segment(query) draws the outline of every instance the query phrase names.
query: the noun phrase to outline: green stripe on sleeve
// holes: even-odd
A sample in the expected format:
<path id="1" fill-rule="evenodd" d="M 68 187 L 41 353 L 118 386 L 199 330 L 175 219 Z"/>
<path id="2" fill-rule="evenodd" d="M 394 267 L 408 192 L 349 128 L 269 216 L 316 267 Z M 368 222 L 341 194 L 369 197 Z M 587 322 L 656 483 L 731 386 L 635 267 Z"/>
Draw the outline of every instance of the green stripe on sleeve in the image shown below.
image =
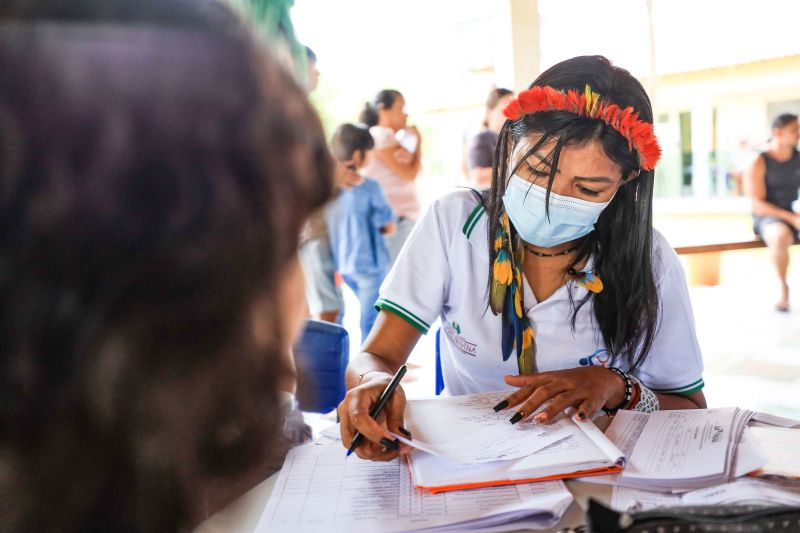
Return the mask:
<path id="1" fill-rule="evenodd" d="M 424 334 L 427 334 L 430 328 L 430 325 L 416 315 L 400 305 L 385 298 L 379 298 L 374 306 L 378 310 L 387 310 L 399 316 Z"/>
<path id="2" fill-rule="evenodd" d="M 697 392 L 704 388 L 704 382 L 702 377 L 694 382 L 682 387 L 675 387 L 667 389 L 661 389 L 651 388 L 651 391 L 662 394 L 673 394 L 683 396 L 688 396 Z"/>

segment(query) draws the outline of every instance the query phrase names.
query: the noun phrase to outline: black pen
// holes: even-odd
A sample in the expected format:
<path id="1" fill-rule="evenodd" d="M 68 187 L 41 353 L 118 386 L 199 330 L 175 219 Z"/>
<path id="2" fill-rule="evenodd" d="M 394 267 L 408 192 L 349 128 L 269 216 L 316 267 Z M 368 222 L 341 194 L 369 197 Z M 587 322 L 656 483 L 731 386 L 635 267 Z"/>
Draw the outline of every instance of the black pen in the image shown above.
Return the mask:
<path id="1" fill-rule="evenodd" d="M 378 401 L 373 407 L 370 413 L 371 418 L 376 419 L 383 409 L 396 388 L 407 371 L 406 365 L 401 365 L 391 381 L 381 395 Z M 353 451 L 357 448 L 363 439 L 363 435 L 359 432 L 356 432 L 351 442 L 350 447 L 347 452 L 347 456 L 351 455 Z"/>

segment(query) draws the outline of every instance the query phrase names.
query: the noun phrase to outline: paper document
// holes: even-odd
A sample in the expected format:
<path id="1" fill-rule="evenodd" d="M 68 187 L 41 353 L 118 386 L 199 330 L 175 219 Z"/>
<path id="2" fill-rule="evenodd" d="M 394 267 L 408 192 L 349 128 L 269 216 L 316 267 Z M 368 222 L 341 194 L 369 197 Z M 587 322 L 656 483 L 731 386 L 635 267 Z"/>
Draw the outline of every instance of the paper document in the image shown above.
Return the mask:
<path id="1" fill-rule="evenodd" d="M 754 427 L 773 427 L 796 428 L 800 428 L 800 421 L 765 413 L 757 412 L 752 417 L 749 424 Z"/>
<path id="2" fill-rule="evenodd" d="M 659 507 L 669 507 L 681 505 L 681 495 L 677 494 L 648 491 L 619 486 L 614 486 L 612 496 L 611 507 L 617 511 L 626 512 L 640 512 Z"/>
<path id="3" fill-rule="evenodd" d="M 633 512 L 640 512 L 662 507 L 736 504 L 771 505 L 781 505 L 800 506 L 800 489 L 793 489 L 779 486 L 760 480 L 749 478 L 743 478 L 736 481 L 680 494 L 668 494 L 624 487 L 614 487 L 611 506 L 618 511 Z"/>
<path id="4" fill-rule="evenodd" d="M 269 500 L 260 518 L 256 531 L 288 533 L 314 531 L 333 533 L 416 531 L 456 531 L 481 527 L 494 527 L 523 520 L 526 526 L 544 528 L 555 525 L 570 504 L 572 496 L 561 481 L 555 481 L 434 494 L 414 489 L 407 466 L 400 458 L 389 462 L 370 462 L 351 456 L 345 459 L 345 450 L 338 444 L 322 445 L 308 444 L 293 449 L 289 452 Z"/>
<path id="5" fill-rule="evenodd" d="M 749 427 L 748 431 L 762 452 L 767 458 L 767 462 L 762 467 L 758 475 L 783 477 L 793 479 L 800 479 L 800 429 L 792 429 L 773 427 Z"/>
<path id="6" fill-rule="evenodd" d="M 620 471 L 626 462 L 624 456 L 591 421 L 577 422 L 563 413 L 550 424 L 540 424 L 527 420 L 513 425 L 509 423 L 510 412 L 495 413 L 493 407 L 509 395 L 509 391 L 407 401 L 403 422 L 413 435 L 413 441 L 397 434 L 398 439 L 416 448 L 408 458 L 415 487 L 436 492 L 483 486 L 497 485 L 608 473 Z"/>
<path id="7" fill-rule="evenodd" d="M 565 416 L 549 425 L 522 422 L 513 425 L 508 422 L 513 411 L 494 412 L 492 408 L 513 391 L 506 391 L 450 397 L 440 397 L 428 400 L 414 400 L 407 402 L 404 416 L 406 425 L 413 435 L 413 440 L 407 440 L 403 435 L 395 435 L 399 440 L 427 452 L 449 460 L 466 464 L 515 459 L 527 456 L 569 436 L 574 433 L 574 423 Z"/>
<path id="8" fill-rule="evenodd" d="M 758 470 L 769 461 L 762 451 L 752 434 L 750 427 L 744 429 L 740 441 L 736 450 L 736 456 L 733 475 L 737 478 Z"/>
<path id="9" fill-rule="evenodd" d="M 719 410 L 719 416 L 713 416 L 714 411 L 688 410 L 658 412 L 644 417 L 644 423 L 657 416 L 661 418 L 659 426 L 645 433 L 641 415 L 634 418 L 634 427 L 625 430 L 642 433 L 629 457 L 629 463 L 624 476 L 629 477 L 637 477 L 669 479 L 706 476 L 722 473 L 725 469 L 727 444 L 732 422 L 730 411 Z"/>
<path id="10" fill-rule="evenodd" d="M 606 436 L 621 449 L 628 459 L 626 470 L 620 474 L 612 476 L 601 476 L 587 481 L 602 482 L 647 490 L 674 491 L 685 491 L 707 487 L 731 481 L 739 474 L 743 474 L 763 465 L 767 460 L 747 443 L 739 452 L 737 461 L 737 448 L 752 412 L 735 408 L 661 411 L 647 414 L 630 411 L 619 411 L 606 432 Z"/>

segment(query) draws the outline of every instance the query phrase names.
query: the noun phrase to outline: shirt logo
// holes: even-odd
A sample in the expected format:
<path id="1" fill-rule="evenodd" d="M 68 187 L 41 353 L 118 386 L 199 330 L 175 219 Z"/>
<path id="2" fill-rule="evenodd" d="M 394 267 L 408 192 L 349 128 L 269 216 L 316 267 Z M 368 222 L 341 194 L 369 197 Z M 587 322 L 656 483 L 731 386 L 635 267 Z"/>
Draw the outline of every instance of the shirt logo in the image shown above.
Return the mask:
<path id="1" fill-rule="evenodd" d="M 591 354 L 592 355 L 585 356 L 579 359 L 579 364 L 582 366 L 600 366 L 605 368 L 607 363 L 610 361 L 611 357 L 608 353 L 605 348 L 600 348 Z"/>
<path id="2" fill-rule="evenodd" d="M 443 328 L 447 336 L 456 348 L 468 355 L 476 356 L 476 351 L 477 345 L 469 342 L 461 335 L 461 329 L 459 323 L 455 322 L 443 324 Z"/>

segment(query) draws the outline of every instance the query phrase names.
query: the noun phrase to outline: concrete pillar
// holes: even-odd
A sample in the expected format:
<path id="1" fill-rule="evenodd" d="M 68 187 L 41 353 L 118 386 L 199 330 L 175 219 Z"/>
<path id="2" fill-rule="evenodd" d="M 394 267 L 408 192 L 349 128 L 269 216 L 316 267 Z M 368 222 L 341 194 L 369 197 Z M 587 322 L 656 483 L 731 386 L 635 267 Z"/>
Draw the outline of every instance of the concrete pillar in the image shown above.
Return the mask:
<path id="1" fill-rule="evenodd" d="M 507 0 L 503 2 L 498 2 L 496 35 L 509 37 L 498 39 L 496 53 L 496 71 L 497 85 L 509 87 L 516 92 L 526 89 L 540 73 L 540 42 L 538 0 Z"/>
<path id="2" fill-rule="evenodd" d="M 703 197 L 712 196 L 712 170 L 710 166 L 710 157 L 713 147 L 713 112 L 710 98 L 699 96 L 694 99 L 691 110 L 691 138 L 692 160 L 692 191 L 694 196 Z"/>

